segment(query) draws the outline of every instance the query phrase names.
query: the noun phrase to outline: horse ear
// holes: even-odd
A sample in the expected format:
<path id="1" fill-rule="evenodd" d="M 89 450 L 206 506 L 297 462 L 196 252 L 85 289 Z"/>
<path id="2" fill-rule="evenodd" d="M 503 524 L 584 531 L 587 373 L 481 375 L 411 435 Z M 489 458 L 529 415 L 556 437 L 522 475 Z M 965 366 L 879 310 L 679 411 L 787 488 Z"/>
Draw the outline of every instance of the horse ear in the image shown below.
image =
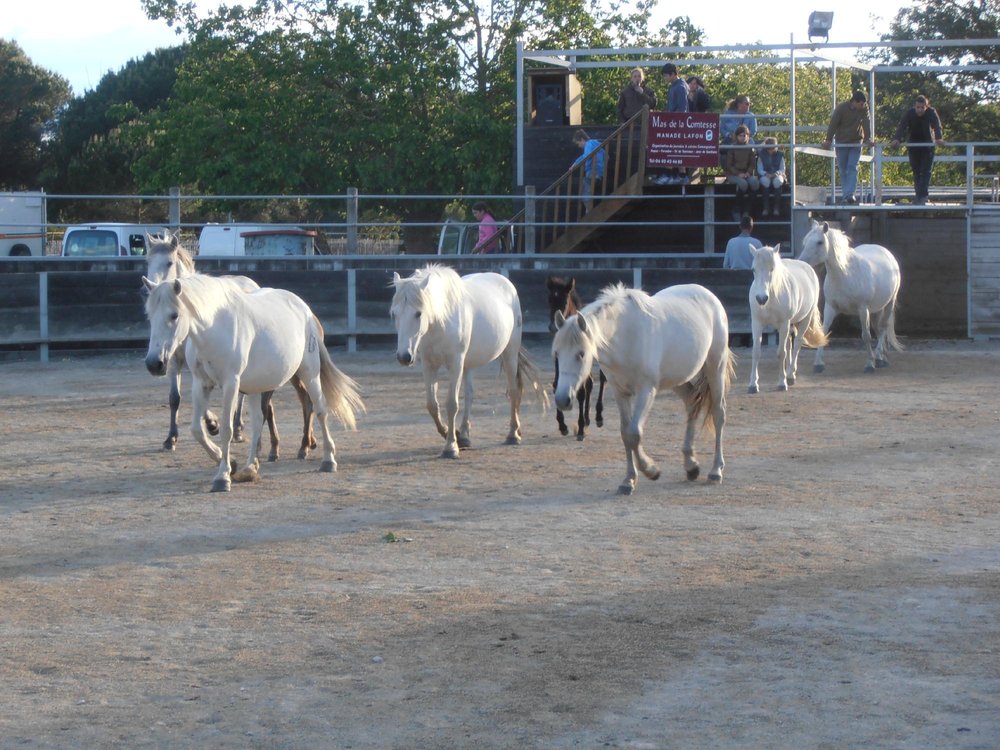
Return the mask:
<path id="1" fill-rule="evenodd" d="M 575 290 L 575 277 L 571 277 L 569 281 L 568 289 L 571 291 Z"/>
<path id="2" fill-rule="evenodd" d="M 780 241 L 775 247 L 774 245 L 773 250 L 776 256 L 781 254 L 781 244 Z"/>
<path id="3" fill-rule="evenodd" d="M 152 291 L 157 285 L 149 279 L 143 275 L 142 282 L 144 286 L 147 290 Z"/>
<path id="4" fill-rule="evenodd" d="M 179 238 L 178 234 L 174 233 L 167 233 L 170 240 L 171 248 L 176 249 L 179 245 Z"/>
<path id="5" fill-rule="evenodd" d="M 752 258 L 756 257 L 758 248 L 754 245 L 750 245 L 749 248 L 750 253 Z"/>
<path id="6" fill-rule="evenodd" d="M 180 279 L 175 279 L 173 286 L 173 288 L 175 295 L 180 296 L 182 289 L 181 283 Z"/>
<path id="7" fill-rule="evenodd" d="M 830 227 L 829 226 L 828 222 L 823 222 L 821 226 L 824 233 L 828 233 Z"/>
<path id="8" fill-rule="evenodd" d="M 393 275 L 393 284 L 398 286 L 398 282 L 399 283 L 401 279 L 400 275 L 396 272 L 394 270 Z"/>
<path id="9" fill-rule="evenodd" d="M 576 315 L 578 325 L 582 333 L 587 333 L 587 324 L 586 319 L 582 312 L 578 312 Z"/>
<path id="10" fill-rule="evenodd" d="M 562 311 L 557 310 L 554 317 L 554 322 L 557 330 L 562 328 L 565 323 L 566 319 Z"/>

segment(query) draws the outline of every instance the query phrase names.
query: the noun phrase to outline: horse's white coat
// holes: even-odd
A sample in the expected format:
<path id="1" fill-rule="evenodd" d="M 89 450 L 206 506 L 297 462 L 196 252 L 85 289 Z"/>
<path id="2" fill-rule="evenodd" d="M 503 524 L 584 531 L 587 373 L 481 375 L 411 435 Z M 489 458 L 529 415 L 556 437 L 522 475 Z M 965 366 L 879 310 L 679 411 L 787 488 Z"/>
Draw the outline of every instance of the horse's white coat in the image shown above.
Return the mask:
<path id="1" fill-rule="evenodd" d="M 824 333 L 828 333 L 837 313 L 858 315 L 863 340 L 868 352 L 866 372 L 888 365 L 887 352 L 889 348 L 903 350 L 894 330 L 894 316 L 901 280 L 898 262 L 886 248 L 873 244 L 864 244 L 852 249 L 845 233 L 824 223 L 813 221 L 810 231 L 806 234 L 799 258 L 813 266 L 826 264 L 826 277 L 824 281 L 824 310 L 823 317 Z M 817 350 L 814 369 L 821 372 L 824 367 L 823 351 L 821 346 Z M 877 344 L 873 351 L 871 330 L 873 325 L 877 333 Z"/>
<path id="2" fill-rule="evenodd" d="M 157 284 L 144 278 L 149 294 L 146 305 L 151 330 L 146 362 L 148 370 L 158 375 L 180 345 L 184 346 L 193 378 L 192 391 L 193 411 L 192 432 L 219 466 L 213 482 L 213 491 L 230 489 L 230 447 L 233 415 L 239 392 L 258 394 L 277 389 L 295 375 L 303 381 L 314 407 L 324 439 L 322 471 L 336 471 L 335 448 L 326 417 L 331 409 L 347 428 L 355 428 L 355 413 L 364 408 L 355 383 L 335 367 L 324 344 L 321 328 L 308 306 L 294 294 L 280 289 L 261 289 L 247 293 L 232 285 L 219 285 L 210 277 L 196 275 Z M 220 427 L 221 449 L 207 438 L 200 416 L 215 385 L 222 389 L 223 411 Z M 246 471 L 252 479 L 257 469 L 256 455 L 263 424 L 262 410 L 252 408 L 252 431 Z"/>
<path id="3" fill-rule="evenodd" d="M 473 397 L 472 370 L 499 359 L 507 380 L 510 403 L 510 421 L 506 443 L 515 445 L 521 441 L 519 410 L 524 387 L 528 383 L 537 390 L 537 374 L 521 346 L 523 321 L 517 291 L 508 279 L 497 273 L 477 273 L 462 277 L 450 268 L 432 264 L 416 271 L 405 279 L 394 273 L 393 284 L 396 289 L 390 310 L 397 332 L 397 360 L 404 366 L 413 365 L 419 358 L 423 367 L 427 408 L 439 432 L 446 442 L 442 457 L 458 458 L 460 449 L 470 446 L 470 410 Z M 445 421 L 441 417 L 437 396 L 437 377 L 443 367 L 449 376 Z M 460 424 L 456 427 L 459 402 L 459 382 L 462 386 L 464 401 Z"/>
<path id="4" fill-rule="evenodd" d="M 802 346 L 818 347 L 826 345 L 827 341 L 823 331 L 818 306 L 820 286 L 816 273 L 810 265 L 799 260 L 780 258 L 780 248 L 763 247 L 752 249 L 754 278 L 748 294 L 752 322 L 753 350 L 748 393 L 758 393 L 758 367 L 761 351 L 761 336 L 765 328 L 772 327 L 778 332 L 778 356 L 780 367 L 777 389 L 783 391 L 796 382 L 798 357 Z"/>
<path id="5" fill-rule="evenodd" d="M 636 465 L 649 479 L 658 479 L 660 472 L 641 446 L 644 425 L 659 390 L 670 387 L 683 399 L 688 413 L 683 452 L 688 478 L 695 479 L 700 472 L 693 445 L 697 416 L 703 412 L 712 418 L 715 431 L 715 457 L 708 479 L 721 482 L 724 465 L 722 441 L 726 409 L 726 392 L 734 373 L 733 360 L 728 344 L 728 321 L 724 307 L 715 295 L 700 285 L 678 285 L 662 290 L 651 297 L 640 290 L 627 289 L 620 284 L 606 288 L 597 300 L 562 322 L 553 342 L 553 354 L 560 366 L 555 396 L 556 405 L 565 408 L 596 359 L 615 391 L 620 413 L 622 439 L 625 447 L 627 474 L 618 491 L 624 495 L 633 492 L 637 481 Z"/>

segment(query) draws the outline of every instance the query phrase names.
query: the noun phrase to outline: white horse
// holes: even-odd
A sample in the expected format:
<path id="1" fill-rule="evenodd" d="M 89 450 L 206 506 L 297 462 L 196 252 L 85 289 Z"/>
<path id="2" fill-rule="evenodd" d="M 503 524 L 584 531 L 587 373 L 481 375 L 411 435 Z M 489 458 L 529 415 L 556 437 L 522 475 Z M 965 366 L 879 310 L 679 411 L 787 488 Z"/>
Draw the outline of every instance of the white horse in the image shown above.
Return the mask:
<path id="1" fill-rule="evenodd" d="M 798 357 L 802 346 L 817 347 L 825 346 L 828 342 L 823 329 L 818 307 L 820 283 L 812 266 L 799 260 L 781 258 L 780 246 L 773 248 L 766 246 L 752 249 L 754 279 L 748 292 L 752 323 L 753 350 L 748 393 L 758 393 L 758 367 L 761 351 L 761 337 L 765 327 L 774 327 L 778 334 L 778 354 L 780 369 L 777 391 L 785 391 L 796 382 Z"/>
<path id="2" fill-rule="evenodd" d="M 538 382 L 538 372 L 521 346 L 523 320 L 517 291 L 508 279 L 497 273 L 478 273 L 460 277 L 452 268 L 431 264 L 404 279 L 394 272 L 393 283 L 395 291 L 390 310 L 397 332 L 397 359 L 401 365 L 410 366 L 419 358 L 423 366 L 427 408 L 446 444 L 441 457 L 457 459 L 461 448 L 470 447 L 470 411 L 473 398 L 472 370 L 499 359 L 507 381 L 510 410 L 509 431 L 505 443 L 518 445 L 521 441 L 519 411 L 524 389 L 530 386 L 544 401 L 547 397 Z M 445 422 L 441 418 L 437 396 L 437 376 L 443 366 L 449 377 Z M 464 401 L 460 425 L 456 431 L 456 419 L 459 403 L 459 382 L 462 386 Z"/>
<path id="3" fill-rule="evenodd" d="M 180 243 L 176 234 L 169 234 L 164 238 L 147 234 L 147 277 L 155 282 L 187 277 L 196 273 L 194 261 L 191 255 Z M 180 393 L 181 373 L 185 365 L 184 346 L 179 346 L 168 364 L 167 375 L 170 382 L 169 404 L 170 408 L 170 421 L 168 436 L 163 445 L 165 450 L 174 450 L 178 437 L 177 415 L 181 399 Z M 304 460 L 309 450 L 318 446 L 312 430 L 312 406 L 305 388 L 296 376 L 291 380 L 300 401 L 303 412 L 303 435 L 298 457 Z M 280 439 L 271 402 L 272 392 L 261 395 L 261 407 L 269 428 L 271 446 L 268 461 L 276 461 L 279 456 Z M 214 278 L 219 284 L 232 284 L 242 291 L 248 292 L 261 288 L 254 280 L 245 276 L 228 275 Z M 233 431 L 233 442 L 244 442 L 242 418 L 245 395 L 241 391 L 234 416 Z M 211 410 L 207 410 L 204 418 L 209 434 L 218 435 L 218 419 Z"/>
<path id="4" fill-rule="evenodd" d="M 230 446 L 232 434 L 232 419 L 239 393 L 260 394 L 277 389 L 295 374 L 305 383 L 324 437 L 322 472 L 336 471 L 335 448 L 326 417 L 331 410 L 347 428 L 355 429 L 357 411 L 365 409 L 355 382 L 335 367 L 323 341 L 322 331 L 310 308 L 294 294 L 277 288 L 244 292 L 233 285 L 221 285 L 198 273 L 181 279 L 156 283 L 144 277 L 142 282 L 150 292 L 145 305 L 151 331 L 145 366 L 154 375 L 163 375 L 174 352 L 183 344 L 186 348 L 186 358 L 192 373 L 193 435 L 219 465 L 211 491 L 229 491 L 231 484 Z M 222 389 L 223 412 L 220 424 L 221 448 L 208 440 L 200 416 L 215 385 Z M 250 449 L 246 467 L 235 479 L 255 481 L 259 464 L 256 457 L 263 424 L 263 412 L 252 408 Z"/>
<path id="5" fill-rule="evenodd" d="M 724 307 L 716 296 L 700 285 L 677 285 L 652 295 L 617 284 L 604 289 L 598 299 L 567 320 L 557 314 L 558 330 L 553 341 L 553 354 L 560 365 L 555 397 L 556 405 L 565 410 L 596 359 L 614 389 L 620 413 L 621 435 L 625 448 L 627 473 L 618 493 L 631 495 L 637 482 L 636 465 L 651 481 L 659 478 L 660 472 L 641 445 L 645 422 L 659 390 L 671 387 L 683 400 L 688 414 L 682 454 L 688 479 L 695 480 L 700 473 L 693 446 L 696 421 L 700 414 L 712 419 L 715 432 L 715 456 L 708 480 L 722 481 L 724 462 L 722 440 L 726 414 L 726 393 L 734 374 L 734 358 L 728 346 L 728 320 Z"/>
<path id="6" fill-rule="evenodd" d="M 828 333 L 837 314 L 842 312 L 859 316 L 862 339 L 869 353 L 864 372 L 874 372 L 874 368 L 888 366 L 887 349 L 903 350 L 894 330 L 895 309 L 901 282 L 899 264 L 889 250 L 879 245 L 867 244 L 852 248 L 845 233 L 824 223 L 813 221 L 810 231 L 806 234 L 799 259 L 814 266 L 826 264 L 826 276 L 823 287 L 825 301 L 823 317 L 824 333 Z M 817 348 L 814 371 L 821 372 L 824 368 L 823 349 Z M 877 344 L 873 352 L 871 329 L 873 324 L 877 334 Z"/>

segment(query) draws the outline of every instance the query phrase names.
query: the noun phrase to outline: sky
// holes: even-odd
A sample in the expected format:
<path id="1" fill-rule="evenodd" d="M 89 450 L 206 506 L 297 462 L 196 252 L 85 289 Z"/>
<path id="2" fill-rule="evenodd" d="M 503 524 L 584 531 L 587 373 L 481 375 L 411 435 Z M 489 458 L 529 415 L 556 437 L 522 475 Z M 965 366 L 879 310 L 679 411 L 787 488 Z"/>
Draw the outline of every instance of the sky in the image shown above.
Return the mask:
<path id="1" fill-rule="evenodd" d="M 106 73 L 119 71 L 129 61 L 157 48 L 174 46 L 183 40 L 162 21 L 150 21 L 143 12 L 140 0 L 100 0 L 97 4 L 72 0 L 31 0 L 25 3 L 5 0 L 0 18 L 0 38 L 15 40 L 35 64 L 60 74 L 69 81 L 76 96 L 96 87 Z M 799 0 L 777 0 L 768 4 L 766 10 L 741 2 L 719 1 L 679 6 L 667 0 L 661 0 L 652 25 L 657 29 L 674 15 L 688 15 L 694 24 L 706 31 L 705 45 L 739 44 L 754 41 L 766 43 L 787 43 L 793 34 L 796 42 L 807 42 L 807 18 L 812 10 L 833 10 L 834 15 L 830 42 L 859 42 L 874 41 L 887 30 L 889 22 L 899 8 L 910 3 L 896 0 L 839 0 L 822 4 L 804 3 Z"/>

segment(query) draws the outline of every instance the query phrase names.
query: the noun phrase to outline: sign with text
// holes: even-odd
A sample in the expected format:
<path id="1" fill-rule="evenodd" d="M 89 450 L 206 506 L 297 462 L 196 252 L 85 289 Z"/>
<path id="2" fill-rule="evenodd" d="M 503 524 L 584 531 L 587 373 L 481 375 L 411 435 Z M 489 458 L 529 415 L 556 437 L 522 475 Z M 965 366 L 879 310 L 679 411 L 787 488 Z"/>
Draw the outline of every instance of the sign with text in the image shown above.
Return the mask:
<path id="1" fill-rule="evenodd" d="M 656 112 L 650 112 L 646 164 L 648 168 L 712 167 L 719 165 L 719 115 L 715 113 Z"/>

